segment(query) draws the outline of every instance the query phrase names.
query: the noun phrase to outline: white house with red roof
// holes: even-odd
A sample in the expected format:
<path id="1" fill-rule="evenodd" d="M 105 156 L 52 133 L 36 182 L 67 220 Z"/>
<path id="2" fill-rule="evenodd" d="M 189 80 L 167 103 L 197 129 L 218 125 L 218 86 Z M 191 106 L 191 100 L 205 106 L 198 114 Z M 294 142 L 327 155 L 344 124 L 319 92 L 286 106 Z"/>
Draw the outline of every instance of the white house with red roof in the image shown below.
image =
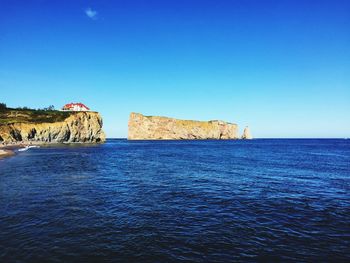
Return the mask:
<path id="1" fill-rule="evenodd" d="M 62 109 L 64 111 L 88 111 L 90 110 L 87 106 L 82 103 L 71 103 L 64 105 Z"/>

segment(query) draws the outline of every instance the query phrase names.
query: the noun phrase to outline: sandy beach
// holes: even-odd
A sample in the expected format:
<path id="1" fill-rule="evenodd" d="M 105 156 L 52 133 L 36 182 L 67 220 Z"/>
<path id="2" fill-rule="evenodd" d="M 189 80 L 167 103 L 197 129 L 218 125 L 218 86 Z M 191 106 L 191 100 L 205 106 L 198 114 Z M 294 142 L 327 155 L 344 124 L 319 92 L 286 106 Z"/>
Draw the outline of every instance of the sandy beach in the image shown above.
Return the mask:
<path id="1" fill-rule="evenodd" d="M 31 142 L 27 143 L 21 142 L 10 142 L 8 143 L 4 143 L 0 144 L 0 158 L 8 157 L 11 156 L 15 155 L 15 150 L 26 147 L 26 146 L 37 145 L 42 145 L 46 143 L 42 142 Z"/>
<path id="2" fill-rule="evenodd" d="M 14 155 L 14 151 L 10 150 L 0 149 L 0 158 L 2 158 Z"/>
<path id="3" fill-rule="evenodd" d="M 8 157 L 11 156 L 16 155 L 16 150 L 27 147 L 28 146 L 38 146 L 59 145 L 93 145 L 96 143 L 83 143 L 79 142 L 67 143 L 47 142 L 37 141 L 33 141 L 27 142 L 29 141 L 24 142 L 18 141 L 20 142 L 6 142 L 8 143 L 2 142 L 0 145 L 0 158 Z"/>

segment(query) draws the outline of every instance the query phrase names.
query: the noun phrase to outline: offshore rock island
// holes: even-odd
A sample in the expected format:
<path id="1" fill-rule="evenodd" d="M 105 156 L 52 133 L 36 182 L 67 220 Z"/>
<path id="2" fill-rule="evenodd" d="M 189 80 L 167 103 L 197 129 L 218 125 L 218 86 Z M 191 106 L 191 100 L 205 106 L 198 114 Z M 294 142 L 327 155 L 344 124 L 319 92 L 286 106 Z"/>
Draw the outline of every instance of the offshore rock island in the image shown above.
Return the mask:
<path id="1" fill-rule="evenodd" d="M 0 143 L 4 144 L 19 143 L 27 144 L 44 143 L 99 143 L 105 141 L 105 134 L 102 129 L 102 118 L 98 112 L 86 111 L 47 111 L 29 110 L 7 109 L 0 112 Z"/>
<path id="2" fill-rule="evenodd" d="M 130 116 L 128 126 L 128 140 L 164 140 L 209 139 L 239 139 L 238 132 L 238 125 L 236 124 L 226 122 L 217 120 L 205 121 L 181 120 L 172 118 L 155 116 L 145 116 L 139 113 L 131 113 Z"/>

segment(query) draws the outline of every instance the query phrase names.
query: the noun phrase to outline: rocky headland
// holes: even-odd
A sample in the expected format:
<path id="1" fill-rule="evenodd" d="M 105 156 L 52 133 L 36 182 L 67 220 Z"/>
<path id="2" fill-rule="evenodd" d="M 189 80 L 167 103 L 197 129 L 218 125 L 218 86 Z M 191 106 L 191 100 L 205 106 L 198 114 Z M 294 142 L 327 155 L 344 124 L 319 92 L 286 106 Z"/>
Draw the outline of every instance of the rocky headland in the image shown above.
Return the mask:
<path id="1" fill-rule="evenodd" d="M 128 140 L 175 140 L 198 139 L 238 139 L 238 126 L 235 124 L 217 120 L 205 121 L 181 120 L 172 118 L 155 116 L 145 116 L 139 113 L 131 113 L 130 116 L 128 126 Z"/>
<path id="2" fill-rule="evenodd" d="M 4 145 L 23 144 L 57 143 L 99 143 L 105 141 L 105 134 L 102 129 L 102 119 L 99 113 L 95 112 L 69 112 L 69 113 L 57 111 L 55 112 L 46 114 L 40 115 L 40 118 L 33 115 L 28 116 L 29 113 L 23 117 L 23 112 L 18 116 L 14 116 L 12 112 L 6 115 L 6 118 L 2 117 L 0 125 L 0 144 Z"/>

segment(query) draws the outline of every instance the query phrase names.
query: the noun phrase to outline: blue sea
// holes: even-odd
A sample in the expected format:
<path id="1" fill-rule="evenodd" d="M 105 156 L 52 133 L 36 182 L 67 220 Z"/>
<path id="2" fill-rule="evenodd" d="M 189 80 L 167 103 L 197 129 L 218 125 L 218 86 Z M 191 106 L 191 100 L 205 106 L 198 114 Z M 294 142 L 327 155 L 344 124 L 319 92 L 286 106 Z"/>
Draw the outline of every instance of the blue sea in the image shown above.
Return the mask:
<path id="1" fill-rule="evenodd" d="M 20 152 L 16 156 L 0 160 L 0 262 L 154 262 L 240 262 L 244 261 L 277 262 L 350 262 L 350 140 L 334 139 L 260 139 L 248 141 L 133 141 L 110 139 L 105 144 L 88 146 L 52 146 Z"/>

